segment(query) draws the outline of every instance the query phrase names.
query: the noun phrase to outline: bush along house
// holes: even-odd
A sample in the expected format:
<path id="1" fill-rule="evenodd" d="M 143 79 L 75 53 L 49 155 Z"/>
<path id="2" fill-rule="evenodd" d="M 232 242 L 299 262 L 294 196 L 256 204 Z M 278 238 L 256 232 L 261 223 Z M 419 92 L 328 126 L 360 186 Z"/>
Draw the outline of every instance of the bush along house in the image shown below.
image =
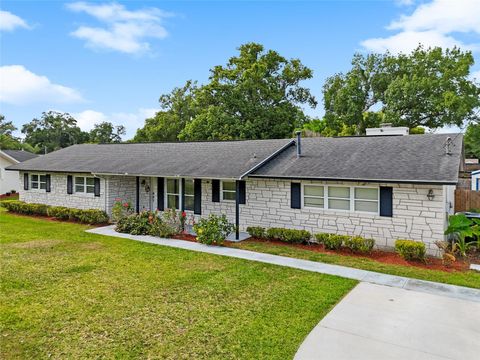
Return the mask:
<path id="1" fill-rule="evenodd" d="M 449 214 L 453 211 L 454 193 L 460 169 L 463 165 L 463 137 L 459 134 L 399 135 L 328 138 L 301 138 L 299 134 L 295 139 L 204 142 L 97 144 L 76 145 L 11 166 L 7 169 L 19 171 L 21 184 L 20 199 L 27 202 L 86 209 L 101 209 L 110 214 L 116 198 L 131 202 L 136 211 L 175 208 L 198 218 L 212 213 L 225 215 L 243 231 L 248 226 L 277 227 L 303 229 L 316 233 L 322 232 L 361 236 L 375 239 L 378 248 L 392 248 L 396 239 L 407 239 L 423 241 L 432 255 L 436 252 L 435 240 L 443 240 Z"/>

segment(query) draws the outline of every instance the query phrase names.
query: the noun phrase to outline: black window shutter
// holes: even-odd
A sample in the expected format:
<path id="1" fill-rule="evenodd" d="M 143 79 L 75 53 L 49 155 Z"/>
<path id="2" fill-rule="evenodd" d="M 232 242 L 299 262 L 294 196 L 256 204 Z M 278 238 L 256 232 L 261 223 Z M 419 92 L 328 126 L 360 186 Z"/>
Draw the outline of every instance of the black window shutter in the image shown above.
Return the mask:
<path id="1" fill-rule="evenodd" d="M 291 208 L 298 209 L 302 208 L 301 207 L 301 184 L 299 183 L 293 183 L 292 181 L 291 186 Z"/>
<path id="2" fill-rule="evenodd" d="M 50 174 L 46 174 L 46 192 L 51 192 L 51 176 Z"/>
<path id="3" fill-rule="evenodd" d="M 213 179 L 212 182 L 212 202 L 219 202 L 220 200 L 220 180 L 216 179 Z"/>
<path id="4" fill-rule="evenodd" d="M 194 179 L 194 214 L 196 214 L 200 215 L 201 213 L 201 207 L 202 187 L 202 180 L 200 179 Z"/>
<path id="5" fill-rule="evenodd" d="M 29 175 L 28 173 L 24 173 L 24 190 L 28 190 L 29 188 Z"/>
<path id="6" fill-rule="evenodd" d="M 239 181 L 239 203 L 242 204 L 246 204 L 246 182 L 244 181 Z"/>
<path id="7" fill-rule="evenodd" d="M 181 202 L 180 207 L 181 211 L 184 211 L 185 209 L 185 180 L 183 177 L 181 180 Z"/>
<path id="8" fill-rule="evenodd" d="M 393 216 L 393 188 L 391 187 L 380 187 L 380 216 L 391 217 Z"/>
<path id="9" fill-rule="evenodd" d="M 164 178 L 162 177 L 158 177 L 157 180 L 157 207 L 159 211 L 164 211 Z"/>
<path id="10" fill-rule="evenodd" d="M 100 195 L 100 178 L 94 178 L 94 196 L 99 197 Z"/>
<path id="11" fill-rule="evenodd" d="M 67 194 L 72 194 L 73 192 L 73 179 L 72 175 L 67 175 Z"/>

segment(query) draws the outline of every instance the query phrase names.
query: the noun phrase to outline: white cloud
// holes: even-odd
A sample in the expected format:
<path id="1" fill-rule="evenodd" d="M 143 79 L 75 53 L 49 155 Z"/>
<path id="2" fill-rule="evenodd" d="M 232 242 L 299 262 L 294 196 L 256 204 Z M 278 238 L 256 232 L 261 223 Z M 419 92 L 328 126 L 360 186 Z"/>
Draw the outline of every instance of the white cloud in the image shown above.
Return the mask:
<path id="1" fill-rule="evenodd" d="M 478 71 L 475 71 L 470 74 L 470 78 L 480 84 L 480 70 L 476 70 Z"/>
<path id="2" fill-rule="evenodd" d="M 95 18 L 100 22 L 104 23 L 104 27 L 81 26 L 76 29 L 71 35 L 81 39 L 86 40 L 86 46 L 98 49 L 107 49 L 132 54 L 144 53 L 150 49 L 150 43 L 145 40 L 147 38 L 154 38 L 163 39 L 169 34 L 162 23 L 164 18 L 172 15 L 157 8 L 149 8 L 132 11 L 126 9 L 123 5 L 115 3 L 101 4 L 93 4 L 82 2 L 76 2 L 67 5 L 67 8 L 75 12 L 83 12 Z"/>
<path id="3" fill-rule="evenodd" d="M 76 102 L 80 102 L 84 100 L 78 91 L 72 88 L 53 83 L 45 76 L 38 75 L 28 70 L 23 65 L 8 65 L 0 67 L 0 101 L 3 102 L 18 105 L 23 105 L 28 103 L 43 102 L 55 103 Z"/>
<path id="4" fill-rule="evenodd" d="M 394 53 L 405 52 L 409 52 L 421 44 L 427 47 L 432 46 L 451 47 L 455 46 L 474 51 L 480 51 L 480 41 L 469 43 L 465 43 L 458 39 L 458 33 L 464 33 L 480 39 L 480 19 L 479 12 L 480 4 L 479 0 L 432 0 L 431 2 L 422 4 L 416 7 L 414 11 L 409 15 L 401 15 L 399 19 L 392 22 L 388 25 L 387 29 L 392 30 L 398 30 L 399 32 L 391 36 L 380 38 L 367 39 L 361 43 L 366 49 L 377 52 L 389 51 Z"/>
<path id="5" fill-rule="evenodd" d="M 28 29 L 31 27 L 22 18 L 7 11 L 0 10 L 0 31 L 12 31 L 17 28 L 24 28 Z"/>
<path id="6" fill-rule="evenodd" d="M 86 110 L 76 113 L 71 114 L 77 121 L 78 126 L 85 131 L 91 130 L 95 125 L 105 121 L 113 123 L 115 125 L 125 125 L 127 133 L 125 139 L 132 138 L 138 128 L 143 126 L 145 118 L 153 117 L 159 109 L 149 108 L 141 108 L 134 112 L 130 113 L 124 112 L 120 112 L 108 114 L 93 110 Z"/>

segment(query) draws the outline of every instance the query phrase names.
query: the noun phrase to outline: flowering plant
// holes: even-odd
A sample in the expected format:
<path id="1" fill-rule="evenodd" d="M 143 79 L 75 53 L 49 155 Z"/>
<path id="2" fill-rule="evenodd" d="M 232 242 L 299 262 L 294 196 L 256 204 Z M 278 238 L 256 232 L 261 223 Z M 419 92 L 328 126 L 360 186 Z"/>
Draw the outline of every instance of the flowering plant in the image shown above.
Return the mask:
<path id="1" fill-rule="evenodd" d="M 120 198 L 116 198 L 114 203 L 112 207 L 112 219 L 114 222 L 118 222 L 119 220 L 132 214 L 133 212 L 133 208 L 130 201 L 124 201 Z"/>

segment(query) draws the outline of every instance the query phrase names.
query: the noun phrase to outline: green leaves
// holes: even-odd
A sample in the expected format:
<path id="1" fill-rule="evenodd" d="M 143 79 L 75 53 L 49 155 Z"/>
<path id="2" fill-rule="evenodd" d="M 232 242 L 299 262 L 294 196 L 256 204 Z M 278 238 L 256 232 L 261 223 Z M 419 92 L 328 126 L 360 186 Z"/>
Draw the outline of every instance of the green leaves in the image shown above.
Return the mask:
<path id="1" fill-rule="evenodd" d="M 449 217 L 449 225 L 444 234 L 453 234 L 456 238 L 456 245 L 461 255 L 465 257 L 470 244 L 465 242 L 465 238 L 468 237 L 477 238 L 477 244 L 480 237 L 480 219 L 471 219 L 467 218 L 465 214 L 457 214 Z"/>

